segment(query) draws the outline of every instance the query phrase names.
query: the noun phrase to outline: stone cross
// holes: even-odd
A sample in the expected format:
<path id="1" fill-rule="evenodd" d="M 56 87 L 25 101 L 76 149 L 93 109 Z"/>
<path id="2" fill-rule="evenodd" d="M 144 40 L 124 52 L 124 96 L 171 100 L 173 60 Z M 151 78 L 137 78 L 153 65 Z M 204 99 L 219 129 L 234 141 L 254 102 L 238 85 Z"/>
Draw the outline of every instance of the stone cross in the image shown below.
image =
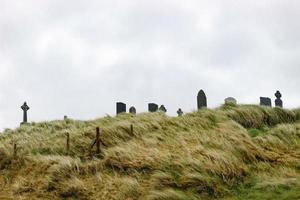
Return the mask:
<path id="1" fill-rule="evenodd" d="M 148 111 L 150 112 L 154 112 L 158 111 L 158 105 L 154 103 L 149 103 L 148 106 Z"/>
<path id="2" fill-rule="evenodd" d="M 260 104 L 261 106 L 265 106 L 272 107 L 272 103 L 270 98 L 266 97 L 260 97 Z"/>
<path id="3" fill-rule="evenodd" d="M 159 109 L 161 111 L 166 113 L 167 111 L 167 110 L 164 105 L 161 105 Z"/>
<path id="4" fill-rule="evenodd" d="M 280 92 L 278 90 L 275 94 L 276 99 L 275 102 L 275 106 L 277 107 L 281 107 L 282 109 L 283 105 L 283 101 L 281 99 L 282 96 Z"/>
<path id="5" fill-rule="evenodd" d="M 183 112 L 181 108 L 179 108 L 177 112 L 177 113 L 179 117 L 183 115 Z"/>
<path id="6" fill-rule="evenodd" d="M 197 99 L 198 110 L 203 109 L 201 108 L 206 108 L 207 106 L 207 99 L 205 94 L 203 90 L 200 90 L 198 94 Z"/>
<path id="7" fill-rule="evenodd" d="M 116 111 L 117 115 L 121 113 L 126 113 L 126 104 L 121 102 L 117 102 L 116 105 Z"/>
<path id="8" fill-rule="evenodd" d="M 129 112 L 129 113 L 134 114 L 136 114 L 136 109 L 134 106 L 130 107 Z"/>
<path id="9" fill-rule="evenodd" d="M 23 122 L 20 124 L 24 124 L 27 123 L 27 112 L 30 108 L 28 106 L 26 102 L 24 102 L 24 103 L 21 107 L 21 108 L 23 111 Z"/>

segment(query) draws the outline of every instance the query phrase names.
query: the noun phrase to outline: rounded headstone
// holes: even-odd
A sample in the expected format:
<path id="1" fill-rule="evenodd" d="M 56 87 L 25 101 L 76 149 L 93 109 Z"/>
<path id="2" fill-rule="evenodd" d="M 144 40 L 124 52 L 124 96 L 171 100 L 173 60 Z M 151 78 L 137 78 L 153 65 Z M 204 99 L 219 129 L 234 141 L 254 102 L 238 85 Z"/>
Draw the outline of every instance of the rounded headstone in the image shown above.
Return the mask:
<path id="1" fill-rule="evenodd" d="M 207 106 L 207 100 L 206 95 L 203 90 L 200 90 L 197 96 L 197 102 L 198 110 L 200 110 L 202 108 L 206 108 Z"/>
<path id="2" fill-rule="evenodd" d="M 136 114 L 136 109 L 134 106 L 130 107 L 129 112 L 129 113 L 134 114 Z"/>
<path id="3" fill-rule="evenodd" d="M 232 97 L 229 97 L 224 100 L 225 102 L 225 104 L 231 103 L 232 104 L 237 104 L 237 100 L 236 99 Z"/>

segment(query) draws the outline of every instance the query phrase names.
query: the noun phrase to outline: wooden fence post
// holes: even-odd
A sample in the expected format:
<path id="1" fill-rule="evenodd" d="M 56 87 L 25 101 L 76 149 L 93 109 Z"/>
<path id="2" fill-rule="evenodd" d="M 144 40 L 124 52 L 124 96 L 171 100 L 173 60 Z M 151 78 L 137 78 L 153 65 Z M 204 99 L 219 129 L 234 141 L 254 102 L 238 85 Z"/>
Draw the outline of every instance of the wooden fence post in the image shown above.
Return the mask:
<path id="1" fill-rule="evenodd" d="M 134 133 L 134 129 L 133 124 L 131 124 L 130 131 L 130 132 L 133 137 Z"/>
<path id="2" fill-rule="evenodd" d="M 66 143 L 66 149 L 67 155 L 69 155 L 70 147 L 70 134 L 68 133 L 66 133 L 67 138 Z"/>
<path id="3" fill-rule="evenodd" d="M 96 129 L 96 153 L 99 154 L 100 154 L 101 149 L 100 148 L 100 129 L 98 126 Z"/>
<path id="4" fill-rule="evenodd" d="M 13 145 L 13 156 L 16 157 L 17 157 L 17 144 L 15 142 Z"/>

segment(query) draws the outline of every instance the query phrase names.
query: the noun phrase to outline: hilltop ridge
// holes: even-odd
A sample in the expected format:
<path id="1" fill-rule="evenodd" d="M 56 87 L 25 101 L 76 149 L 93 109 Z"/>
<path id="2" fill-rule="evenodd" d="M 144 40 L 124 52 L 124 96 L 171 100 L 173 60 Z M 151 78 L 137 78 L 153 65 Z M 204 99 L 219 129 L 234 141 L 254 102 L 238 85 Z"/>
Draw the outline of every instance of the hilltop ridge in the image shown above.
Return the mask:
<path id="1" fill-rule="evenodd" d="M 204 109 L 178 117 L 170 117 L 161 112 L 151 113 L 144 113 L 136 115 L 122 114 L 115 117 L 108 116 L 100 119 L 89 121 L 80 121 L 69 119 L 62 121 L 45 122 L 28 124 L 14 130 L 6 130 L 0 136 L 0 199 L 134 199 L 161 200 L 212 199 L 300 199 L 300 109 L 289 110 L 250 105 L 239 105 L 227 104 L 214 110 Z M 97 156 L 94 149 L 91 158 L 89 148 L 95 137 L 95 128 L 100 127 L 101 149 L 101 154 Z M 70 134 L 70 152 L 66 152 L 66 133 Z"/>

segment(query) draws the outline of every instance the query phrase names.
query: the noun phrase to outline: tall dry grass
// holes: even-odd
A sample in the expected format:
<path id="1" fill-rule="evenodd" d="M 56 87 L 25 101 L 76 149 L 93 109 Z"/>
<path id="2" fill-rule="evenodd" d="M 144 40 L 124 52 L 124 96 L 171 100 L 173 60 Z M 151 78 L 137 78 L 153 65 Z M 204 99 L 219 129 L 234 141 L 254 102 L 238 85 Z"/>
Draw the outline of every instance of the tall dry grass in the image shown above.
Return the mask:
<path id="1" fill-rule="evenodd" d="M 278 108 L 269 108 L 257 106 L 242 106 L 226 105 L 215 110 L 206 109 L 179 117 L 169 117 L 162 113 L 146 113 L 135 116 L 128 114 L 123 114 L 116 117 L 108 117 L 87 122 L 73 120 L 33 123 L 14 130 L 6 130 L 0 137 L 0 199 L 6 199 L 149 199 L 153 200 L 169 199 L 243 199 L 264 198 L 263 189 L 272 193 L 295 198 L 300 195 L 297 189 L 300 185 L 299 173 L 300 169 L 300 110 L 286 110 Z M 95 136 L 95 127 L 101 127 L 102 151 L 102 156 L 89 159 L 88 148 Z M 70 133 L 70 152 L 66 153 L 66 133 Z M 13 153 L 13 146 L 14 142 L 18 145 L 17 157 Z M 135 128 L 132 134 L 130 129 L 132 123 Z M 250 132 L 254 130 L 258 133 L 253 136 Z M 252 196 L 247 196 L 251 192 Z"/>

